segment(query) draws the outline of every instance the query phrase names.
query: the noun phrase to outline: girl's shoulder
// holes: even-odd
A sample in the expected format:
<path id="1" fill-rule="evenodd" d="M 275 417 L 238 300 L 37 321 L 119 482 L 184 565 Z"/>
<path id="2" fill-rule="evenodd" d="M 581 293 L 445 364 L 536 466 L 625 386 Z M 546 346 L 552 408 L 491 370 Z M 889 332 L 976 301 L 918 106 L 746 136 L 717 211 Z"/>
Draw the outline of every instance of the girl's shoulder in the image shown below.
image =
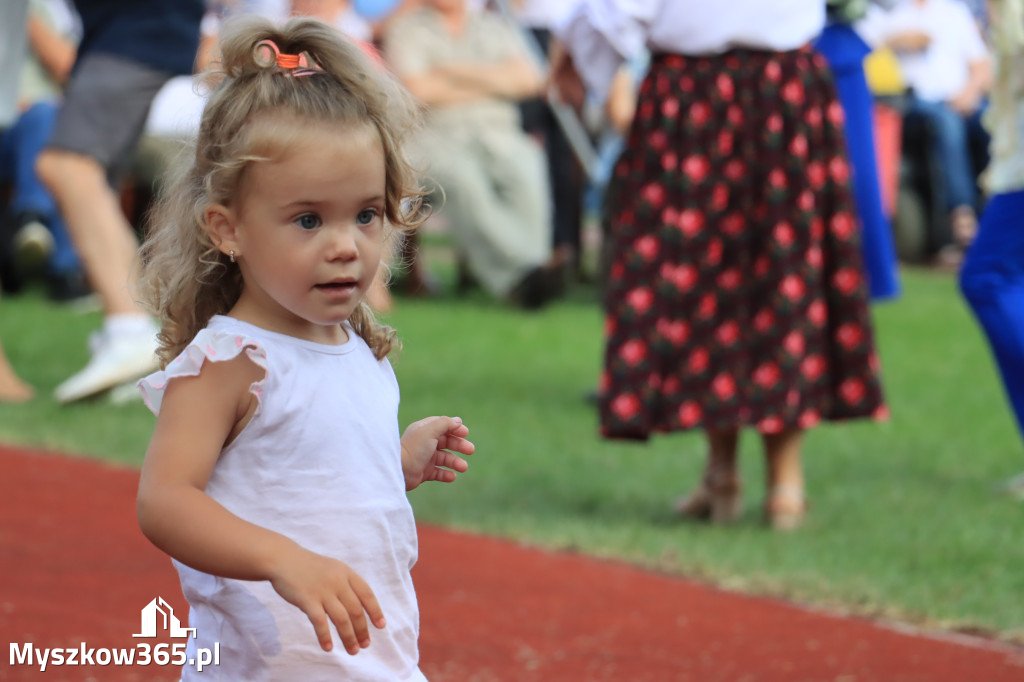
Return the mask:
<path id="1" fill-rule="evenodd" d="M 252 363 L 258 367 L 265 379 L 267 367 L 267 354 L 263 343 L 253 335 L 247 334 L 245 329 L 231 323 L 229 318 L 214 318 L 209 325 L 198 333 L 182 352 L 163 369 L 141 379 L 138 383 L 144 402 L 154 414 L 158 414 L 165 391 L 171 379 L 199 376 L 204 365 L 208 362 L 228 362 L 244 354 Z M 262 389 L 260 381 L 251 386 L 250 391 L 259 396 Z"/>

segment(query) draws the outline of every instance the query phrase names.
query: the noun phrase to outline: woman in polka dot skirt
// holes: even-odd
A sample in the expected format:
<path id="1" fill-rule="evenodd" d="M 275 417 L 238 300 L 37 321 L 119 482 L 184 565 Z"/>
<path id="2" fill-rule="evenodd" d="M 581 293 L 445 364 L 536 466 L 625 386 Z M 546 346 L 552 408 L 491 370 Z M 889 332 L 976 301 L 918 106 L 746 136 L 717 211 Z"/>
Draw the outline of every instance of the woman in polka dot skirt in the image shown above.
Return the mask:
<path id="1" fill-rule="evenodd" d="M 767 465 L 766 521 L 776 529 L 800 526 L 806 510 L 801 457 L 802 434 L 820 421 L 885 416 L 842 130 L 843 116 L 825 60 L 807 44 L 824 26 L 823 2 L 794 0 L 769 10 L 755 0 L 744 0 L 726 14 L 697 2 L 595 2 L 583 0 L 563 28 L 564 55 L 554 62 L 556 80 L 569 98 L 583 82 L 600 92 L 604 47 L 627 57 L 633 47 L 647 45 L 654 58 L 641 86 L 636 115 L 610 188 L 611 263 L 606 294 L 606 353 L 600 388 L 600 431 L 608 438 L 647 440 L 651 433 L 702 429 L 708 438 L 708 462 L 702 482 L 676 505 L 681 515 L 728 523 L 742 513 L 736 446 L 741 427 L 752 426 L 763 436 Z"/>

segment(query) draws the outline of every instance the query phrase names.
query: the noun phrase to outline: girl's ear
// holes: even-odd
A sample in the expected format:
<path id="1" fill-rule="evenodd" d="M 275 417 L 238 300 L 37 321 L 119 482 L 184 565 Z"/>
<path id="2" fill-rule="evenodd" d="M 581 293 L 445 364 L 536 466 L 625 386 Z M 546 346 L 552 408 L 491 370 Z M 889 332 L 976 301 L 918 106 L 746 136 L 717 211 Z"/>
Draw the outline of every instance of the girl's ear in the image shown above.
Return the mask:
<path id="1" fill-rule="evenodd" d="M 220 204 L 207 206 L 204 215 L 205 227 L 213 242 L 222 253 L 238 252 L 237 239 L 237 222 L 234 213 L 227 207 Z"/>

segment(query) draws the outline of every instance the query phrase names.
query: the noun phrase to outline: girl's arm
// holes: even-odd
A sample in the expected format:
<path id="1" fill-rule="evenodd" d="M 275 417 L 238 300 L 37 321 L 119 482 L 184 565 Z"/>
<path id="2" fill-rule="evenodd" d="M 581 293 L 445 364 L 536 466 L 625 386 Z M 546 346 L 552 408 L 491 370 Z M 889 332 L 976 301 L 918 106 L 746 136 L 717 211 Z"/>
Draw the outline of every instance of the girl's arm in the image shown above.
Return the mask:
<path id="1" fill-rule="evenodd" d="M 243 355 L 228 362 L 206 362 L 198 376 L 172 379 L 165 392 L 154 434 L 146 454 L 139 485 L 137 508 L 140 529 L 159 549 L 196 570 L 228 578 L 247 580 L 268 580 L 282 597 L 305 612 L 313 625 L 322 649 L 331 650 L 332 642 L 328 619 L 335 625 L 346 649 L 353 655 L 370 644 L 364 610 L 378 628 L 385 624 L 382 612 L 369 586 L 344 563 L 310 552 L 287 537 L 239 518 L 207 495 L 204 490 L 222 448 L 233 439 L 256 407 L 256 398 L 248 391 L 252 383 L 261 379 L 264 372 Z"/>

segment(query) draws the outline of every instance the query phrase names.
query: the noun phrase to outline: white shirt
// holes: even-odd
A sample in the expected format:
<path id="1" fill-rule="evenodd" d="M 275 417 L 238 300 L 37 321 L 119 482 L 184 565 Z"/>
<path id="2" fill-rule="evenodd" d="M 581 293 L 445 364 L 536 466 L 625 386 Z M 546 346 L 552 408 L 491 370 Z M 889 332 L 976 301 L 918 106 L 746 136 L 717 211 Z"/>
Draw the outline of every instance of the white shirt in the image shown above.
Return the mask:
<path id="1" fill-rule="evenodd" d="M 726 3 L 706 0 L 580 0 L 556 31 L 560 38 L 570 49 L 576 66 L 589 89 L 603 99 L 614 74 L 623 61 L 639 53 L 645 46 L 653 53 L 664 52 L 688 55 L 719 54 L 735 47 L 780 51 L 796 49 L 808 43 L 821 32 L 825 21 L 825 2 L 821 0 L 730 0 Z"/>
<path id="2" fill-rule="evenodd" d="M 524 0 L 517 6 L 510 2 L 521 24 L 530 28 L 553 29 L 559 25 L 567 16 L 578 0 Z"/>
<path id="3" fill-rule="evenodd" d="M 932 38 L 927 48 L 918 52 L 897 51 L 896 55 L 905 81 L 920 99 L 932 102 L 943 102 L 952 98 L 966 86 L 969 76 L 969 65 L 988 58 L 988 52 L 974 17 L 963 3 L 956 0 L 928 0 L 922 5 L 913 0 L 906 0 L 888 11 L 872 7 L 865 18 L 855 26 L 859 34 L 871 45 L 881 45 L 897 34 L 913 31 L 923 32 Z"/>
<path id="4" fill-rule="evenodd" d="M 165 83 L 152 102 L 145 126 L 145 135 L 185 140 L 194 138 L 198 133 L 202 115 L 210 90 L 199 77 L 188 75 L 180 75 L 172 78 Z"/>
<path id="5" fill-rule="evenodd" d="M 229 360 L 245 352 L 267 375 L 250 389 L 260 400 L 253 417 L 234 441 L 222 450 L 207 485 L 207 494 L 237 516 L 287 536 L 307 549 L 344 561 L 368 583 L 379 601 L 388 624 L 382 631 L 370 626 L 371 646 L 350 657 L 335 634 L 335 649 L 323 653 L 305 613 L 281 598 L 267 581 L 241 581 L 212 576 L 175 562 L 190 609 L 189 623 L 197 637 L 188 639 L 187 657 L 196 658 L 196 649 L 220 643 L 220 665 L 201 671 L 185 665 L 181 681 L 203 680 L 246 681 L 293 680 L 305 682 L 425 680 L 418 667 L 419 614 L 410 572 L 417 557 L 417 538 L 412 509 L 406 496 L 398 423 L 399 386 L 388 360 L 378 361 L 364 341 L 349 328 L 349 341 L 341 345 L 320 344 L 265 330 L 232 318 L 217 316 L 167 368 L 139 382 L 146 404 L 157 414 L 168 380 L 198 374 L 203 363 Z"/>

